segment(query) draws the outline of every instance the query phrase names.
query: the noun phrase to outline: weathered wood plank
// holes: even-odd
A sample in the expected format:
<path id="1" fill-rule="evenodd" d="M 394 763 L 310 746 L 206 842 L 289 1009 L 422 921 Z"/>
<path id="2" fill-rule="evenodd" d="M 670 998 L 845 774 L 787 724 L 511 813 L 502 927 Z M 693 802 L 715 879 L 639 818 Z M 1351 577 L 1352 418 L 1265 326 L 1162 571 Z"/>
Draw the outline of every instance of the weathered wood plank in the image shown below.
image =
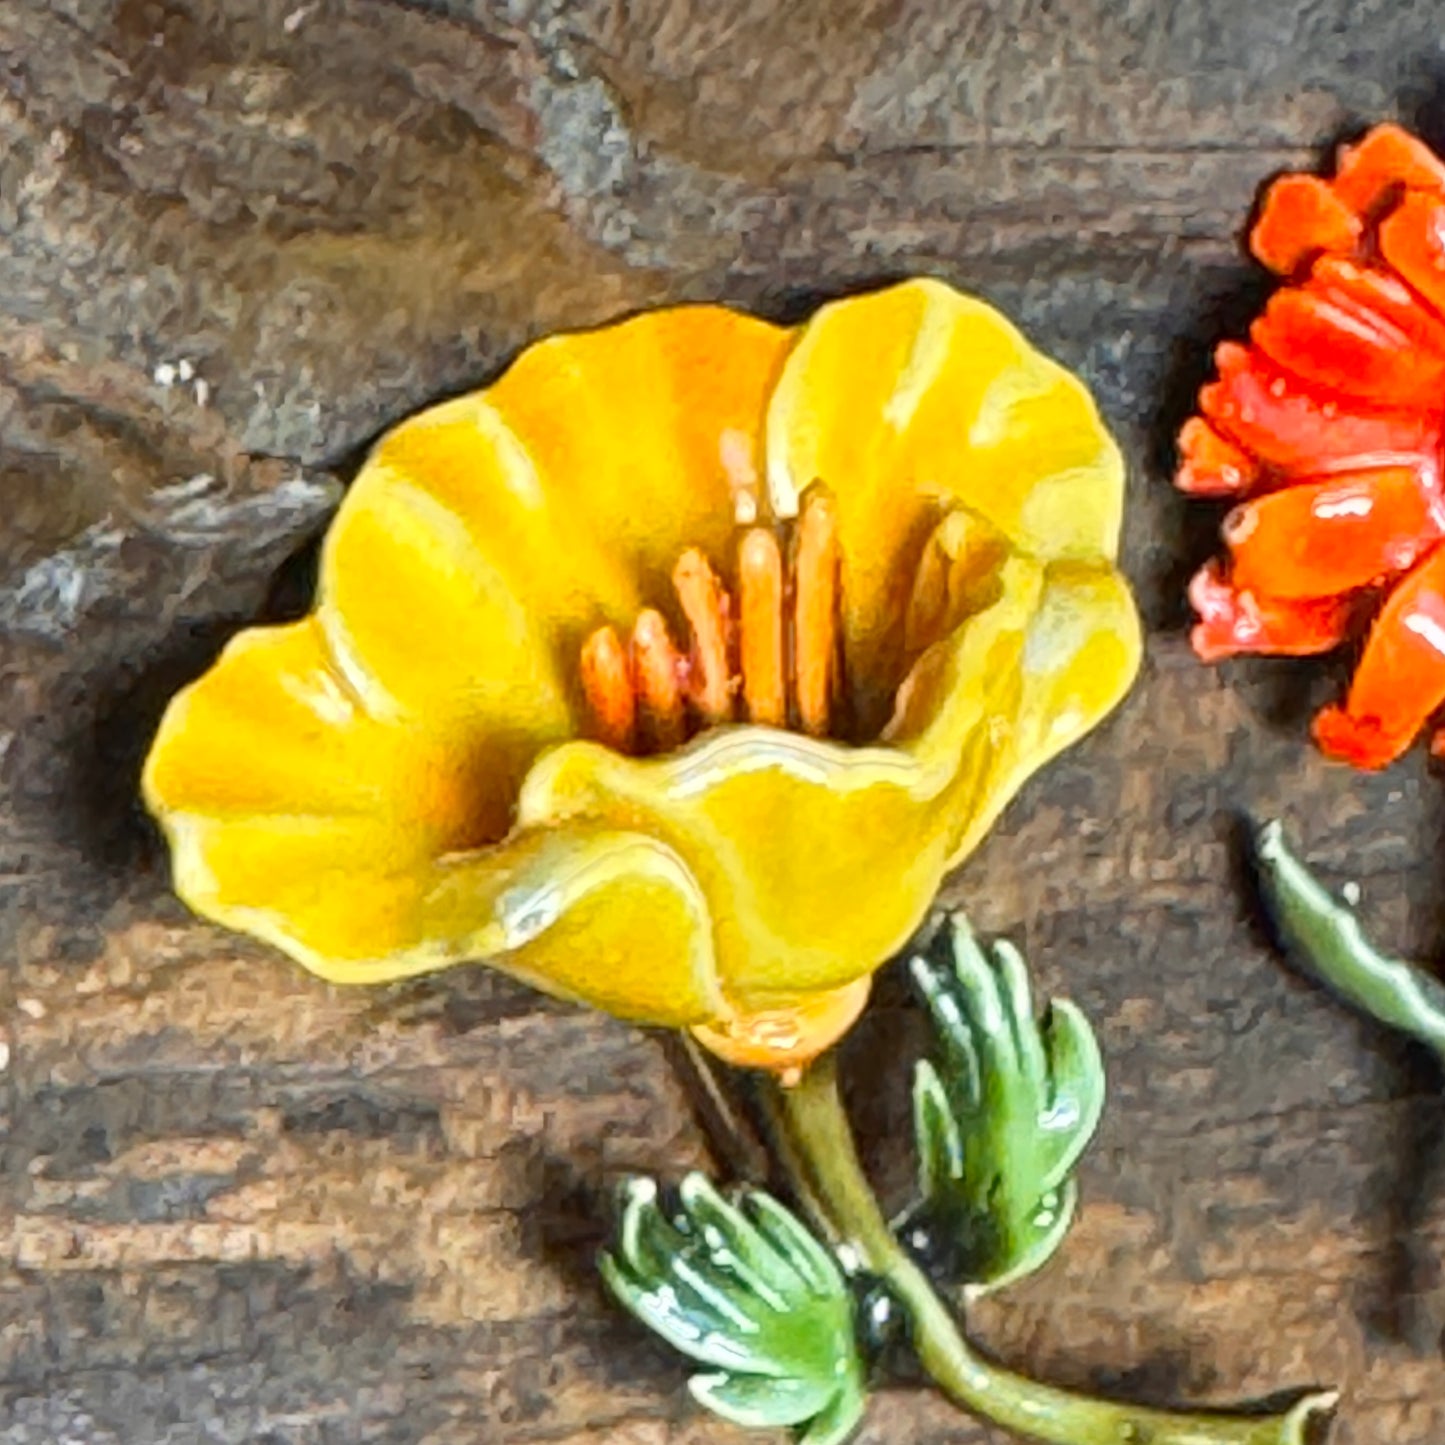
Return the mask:
<path id="1" fill-rule="evenodd" d="M 1065 1381 L 1164 1399 L 1226 1399 L 1318 1379 L 1345 1384 L 1341 1444 L 1435 1445 L 1445 1431 L 1439 1082 L 1426 1062 L 1355 1022 L 1277 966 L 1240 890 L 1239 811 L 1286 812 L 1335 878 L 1358 878 L 1382 936 L 1427 953 L 1441 938 L 1440 785 L 1418 758 L 1371 779 L 1327 767 L 1303 743 L 1303 718 L 1339 679 L 1315 664 L 1198 668 L 1183 645 L 1180 589 L 1214 522 L 1166 488 L 1170 438 L 1220 336 L 1241 329 L 1262 293 L 1236 242 L 1259 180 L 1381 114 L 1436 126 L 1438 12 L 1426 3 L 945 4 L 932 0 L 389 4 L 374 0 L 24 0 L 0 13 L 0 1264 L 0 1442 L 452 1445 L 480 1441 L 687 1445 L 734 1437 L 695 1416 L 675 1361 L 606 1305 L 591 1273 L 611 1181 L 628 1170 L 703 1164 L 707 1146 L 657 1042 L 478 972 L 365 995 L 329 990 L 267 952 L 191 920 L 168 894 L 162 855 L 133 798 L 140 757 L 163 702 L 240 625 L 305 603 L 306 554 L 360 448 L 411 407 L 488 377 L 531 337 L 669 300 L 716 297 L 793 318 L 827 295 L 920 269 L 982 291 L 1094 384 L 1135 469 L 1125 554 L 1152 628 L 1145 679 L 1117 718 L 1028 788 L 949 892 L 983 924 L 1022 940 L 1048 986 L 1076 997 L 1100 1023 L 1114 1087 L 1077 1230 L 1048 1274 L 978 1313 L 979 1332 L 1005 1355 Z M 903 1178 L 901 1054 L 922 1044 L 918 1017 L 888 979 L 848 1054 L 871 1156 L 889 1188 Z M 993 1440 L 922 1394 L 891 1390 L 873 1402 L 864 1442 Z"/>

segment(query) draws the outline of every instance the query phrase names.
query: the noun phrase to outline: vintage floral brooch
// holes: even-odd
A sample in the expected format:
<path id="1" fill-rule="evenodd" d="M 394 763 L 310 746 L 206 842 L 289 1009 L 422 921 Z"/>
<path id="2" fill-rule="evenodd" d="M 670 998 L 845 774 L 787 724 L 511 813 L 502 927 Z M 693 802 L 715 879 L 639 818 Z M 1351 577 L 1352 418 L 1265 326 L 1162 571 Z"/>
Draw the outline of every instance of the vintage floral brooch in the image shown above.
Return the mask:
<path id="1" fill-rule="evenodd" d="M 1334 179 L 1289 173 L 1269 186 L 1249 238 L 1254 256 L 1286 280 L 1251 326 L 1248 343 L 1224 342 L 1216 352 L 1217 377 L 1199 395 L 1199 412 L 1181 430 L 1178 487 L 1200 496 L 1239 499 L 1222 524 L 1228 560 L 1208 563 L 1191 584 L 1195 650 L 1207 661 L 1239 653 L 1320 654 L 1362 635 L 1365 644 L 1344 702 L 1317 715 L 1313 734 L 1325 753 L 1363 768 L 1382 768 L 1406 750 L 1445 701 L 1445 496 L 1440 455 L 1445 431 L 1445 166 L 1423 144 L 1394 125 L 1382 125 L 1340 153 Z"/>
<path id="2" fill-rule="evenodd" d="M 983 949 L 958 919 L 921 931 L 946 871 L 969 853 L 1025 778 L 1098 722 L 1127 691 L 1141 655 L 1137 614 L 1115 561 L 1124 485 L 1121 458 L 1085 388 L 987 305 L 921 279 L 826 306 L 794 330 L 714 306 L 680 307 L 532 345 L 491 387 L 422 412 L 381 439 L 325 538 L 315 608 L 303 621 L 240 633 L 211 670 L 172 700 L 144 770 L 145 798 L 170 840 L 177 891 L 200 913 L 273 943 L 328 981 L 374 984 L 473 961 L 635 1022 L 683 1030 L 716 1058 L 762 1071 L 800 1216 L 758 1187 L 630 1182 L 602 1272 L 617 1299 L 699 1364 L 693 1393 L 740 1424 L 797 1427 L 815 1445 L 842 1440 L 859 1420 L 870 1375 L 902 1339 L 946 1392 L 973 1412 L 1058 1445 L 1295 1445 L 1331 1397 L 1307 1394 L 1281 1414 L 1192 1416 L 1091 1399 L 1016 1376 L 974 1349 L 908 1244 L 942 1240 L 953 1284 L 991 1289 L 1045 1263 L 1073 1217 L 1073 1169 L 1099 1118 L 1104 1080 L 1092 1029 L 1064 1002 L 1036 1016 L 1022 959 L 1006 945 Z M 935 1027 L 936 1052 L 915 1071 L 918 1196 L 896 1220 L 882 1214 L 858 1161 L 827 1051 L 860 1012 L 875 970 L 903 950 Z"/>

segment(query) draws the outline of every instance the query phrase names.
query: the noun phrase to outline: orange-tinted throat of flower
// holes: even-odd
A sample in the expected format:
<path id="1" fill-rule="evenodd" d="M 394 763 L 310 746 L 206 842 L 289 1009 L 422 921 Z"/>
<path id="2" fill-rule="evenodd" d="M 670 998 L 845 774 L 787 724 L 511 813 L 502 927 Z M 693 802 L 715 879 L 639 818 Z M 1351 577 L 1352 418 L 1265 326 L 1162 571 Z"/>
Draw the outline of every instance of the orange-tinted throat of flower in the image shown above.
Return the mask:
<path id="1" fill-rule="evenodd" d="M 845 582 L 835 498 L 818 482 L 804 494 L 797 517 L 762 524 L 749 518 L 739 523 L 731 589 L 701 550 L 691 546 L 681 553 L 671 576 L 677 609 L 687 633 L 680 647 L 661 610 L 641 610 L 626 638 L 612 625 L 599 626 L 582 644 L 579 667 L 589 735 L 608 746 L 633 755 L 662 754 L 717 725 L 744 722 L 843 741 L 860 741 L 852 714 L 842 619 Z M 896 691 L 918 657 L 967 615 L 987 605 L 997 591 L 997 570 L 1008 548 L 1000 533 L 971 513 L 958 509 L 946 512 L 927 533 L 904 585 L 897 673 L 889 682 Z"/>
<path id="2" fill-rule="evenodd" d="M 678 648 L 663 613 L 650 607 L 638 615 L 626 642 L 610 624 L 593 631 L 581 648 L 581 676 L 589 728 L 596 740 L 628 753 L 661 753 L 718 724 L 741 721 L 826 736 L 841 697 L 842 663 L 838 624 L 840 567 L 834 498 L 815 486 L 792 524 L 739 526 L 735 564 L 736 587 L 730 591 L 700 548 L 684 549 L 671 574 L 676 603 L 689 634 L 685 648 Z"/>
<path id="3" fill-rule="evenodd" d="M 803 496 L 797 517 L 761 523 L 749 506 L 738 523 L 730 589 L 701 549 L 689 546 L 679 557 L 670 579 L 687 640 L 680 646 L 660 609 L 641 610 L 626 637 L 610 624 L 598 628 L 582 643 L 579 664 L 588 733 L 598 742 L 634 756 L 666 752 L 715 726 L 736 723 L 793 730 L 818 738 L 852 741 L 858 724 L 849 700 L 844 614 L 846 580 L 835 497 L 817 482 Z M 897 672 L 887 683 L 902 701 L 913 664 L 966 616 L 987 606 L 998 593 L 998 570 L 1008 551 L 1002 534 L 974 514 L 957 507 L 929 520 L 929 530 L 899 577 Z M 709 1050 L 735 1065 L 766 1069 L 787 1081 L 846 1032 L 866 1004 L 870 982 L 866 977 L 833 992 L 752 1015 L 739 1015 L 693 1031 Z"/>

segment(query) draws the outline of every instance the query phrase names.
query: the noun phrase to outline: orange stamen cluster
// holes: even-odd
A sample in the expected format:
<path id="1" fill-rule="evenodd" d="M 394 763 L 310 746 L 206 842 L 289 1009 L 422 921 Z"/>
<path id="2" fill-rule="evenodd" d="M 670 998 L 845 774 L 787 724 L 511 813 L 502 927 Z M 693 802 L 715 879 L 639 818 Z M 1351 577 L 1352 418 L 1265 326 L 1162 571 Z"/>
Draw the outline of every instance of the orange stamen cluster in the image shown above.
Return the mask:
<path id="1" fill-rule="evenodd" d="M 784 527 L 751 526 L 741 534 L 736 557 L 736 598 L 697 547 L 684 550 L 673 571 L 672 584 L 687 631 L 686 651 L 677 646 L 664 616 L 652 608 L 639 613 L 627 644 L 611 624 L 596 629 L 581 646 L 581 677 L 592 737 L 620 751 L 635 753 L 668 751 L 692 733 L 734 720 L 774 727 L 793 725 L 814 736 L 826 736 L 835 713 L 840 681 L 840 555 L 836 512 L 832 497 L 816 484 L 807 494 L 800 514 L 780 543 Z"/>

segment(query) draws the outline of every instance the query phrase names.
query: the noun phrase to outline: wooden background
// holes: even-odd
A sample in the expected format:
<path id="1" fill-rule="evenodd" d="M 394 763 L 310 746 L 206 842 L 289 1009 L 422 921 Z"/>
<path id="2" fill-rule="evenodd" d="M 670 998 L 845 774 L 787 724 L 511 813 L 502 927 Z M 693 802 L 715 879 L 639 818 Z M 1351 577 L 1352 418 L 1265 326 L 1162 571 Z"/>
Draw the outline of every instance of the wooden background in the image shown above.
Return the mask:
<path id="1" fill-rule="evenodd" d="M 603 1300 L 591 1271 L 610 1181 L 627 1169 L 704 1164 L 707 1147 L 659 1041 L 477 971 L 378 993 L 334 992 L 266 950 L 192 920 L 168 893 L 164 856 L 134 802 L 138 763 L 164 701 L 243 622 L 293 613 L 306 600 L 308 549 L 368 440 L 416 406 L 490 377 L 531 337 L 681 298 L 719 299 L 794 319 L 824 298 L 911 272 L 930 272 L 990 297 L 1093 384 L 1133 463 L 1126 560 L 1151 626 L 1145 676 L 1112 723 L 1028 788 L 948 895 L 1025 945 L 1046 987 L 1077 998 L 1101 1028 L 1113 1088 L 1078 1227 L 1048 1272 L 978 1315 L 978 1333 L 1005 1357 L 1060 1381 L 1162 1401 L 1235 1399 L 1317 1381 L 1346 1388 L 1338 1445 L 1437 1445 L 1445 1438 L 1443 1109 L 1433 1068 L 1282 970 L 1251 915 L 1238 850 L 1240 810 L 1283 811 L 1330 877 L 1359 879 L 1378 937 L 1427 957 L 1445 936 L 1440 860 L 1445 793 L 1420 752 L 1378 778 L 1326 766 L 1305 744 L 1305 719 L 1343 675 L 1326 663 L 1198 667 L 1186 650 L 1181 583 L 1209 548 L 1215 515 L 1170 493 L 1171 441 L 1217 338 L 1240 329 L 1264 292 L 1237 239 L 1260 180 L 1389 115 L 1444 141 L 1440 7 L 1408 0 L 1016 0 L 990 5 L 941 0 L 507 0 L 9 0 L 0 7 L 0 1434 L 3 1445 L 686 1444 L 741 1439 L 695 1414 L 682 1367 Z M 919 1043 L 918 1017 L 889 981 L 848 1056 L 880 1178 L 899 1179 L 903 1052 Z M 877 1396 L 861 1441 L 997 1442 L 920 1392 Z"/>

